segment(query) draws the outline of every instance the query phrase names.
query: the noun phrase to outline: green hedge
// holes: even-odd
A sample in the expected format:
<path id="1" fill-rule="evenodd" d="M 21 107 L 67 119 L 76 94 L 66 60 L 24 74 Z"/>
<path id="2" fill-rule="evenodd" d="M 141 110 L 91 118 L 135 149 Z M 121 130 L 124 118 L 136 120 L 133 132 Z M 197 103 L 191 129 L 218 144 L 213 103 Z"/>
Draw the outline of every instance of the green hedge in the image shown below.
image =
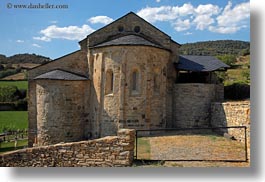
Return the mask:
<path id="1" fill-rule="evenodd" d="M 4 87 L 0 87 L 0 102 L 13 102 L 19 99 L 19 97 L 18 92 L 19 92 L 16 86 L 2 86 Z"/>

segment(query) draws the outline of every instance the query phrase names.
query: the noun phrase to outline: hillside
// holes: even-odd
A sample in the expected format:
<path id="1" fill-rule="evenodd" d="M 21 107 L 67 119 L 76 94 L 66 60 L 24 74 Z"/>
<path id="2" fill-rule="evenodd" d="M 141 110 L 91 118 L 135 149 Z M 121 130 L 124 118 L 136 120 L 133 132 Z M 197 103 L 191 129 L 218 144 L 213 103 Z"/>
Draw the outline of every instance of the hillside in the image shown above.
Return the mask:
<path id="1" fill-rule="evenodd" d="M 0 79 L 3 80 L 26 80 L 27 72 L 27 70 L 48 62 L 53 60 L 50 59 L 50 58 L 39 55 L 33 54 L 18 54 L 8 57 L 7 57 L 4 55 L 0 54 Z"/>
<path id="2" fill-rule="evenodd" d="M 230 55 L 247 55 L 249 54 L 250 46 L 250 42 L 231 40 L 218 40 L 216 41 L 208 41 L 192 43 L 182 44 L 182 45 L 180 49 L 180 54 L 189 55 L 209 55 L 213 56 L 229 54 Z"/>
<path id="3" fill-rule="evenodd" d="M 51 59 L 50 58 L 39 55 L 33 54 L 29 54 L 25 53 L 27 54 L 18 54 L 8 57 L 7 57 L 4 55 L 0 54 L 0 64 L 20 64 L 27 63 L 42 64 L 51 61 Z"/>

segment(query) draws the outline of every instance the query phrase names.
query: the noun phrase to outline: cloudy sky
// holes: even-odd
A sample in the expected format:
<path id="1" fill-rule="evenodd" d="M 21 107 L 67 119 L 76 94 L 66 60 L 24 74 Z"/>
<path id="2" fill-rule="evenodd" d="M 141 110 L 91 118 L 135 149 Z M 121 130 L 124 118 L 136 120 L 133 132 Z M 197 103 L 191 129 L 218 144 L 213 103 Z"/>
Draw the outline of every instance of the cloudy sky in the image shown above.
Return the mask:
<path id="1" fill-rule="evenodd" d="M 215 40 L 228 39 L 250 41 L 250 5 L 248 0 L 224 0 L 220 1 L 206 0 L 140 0 L 99 0 L 95 1 L 89 0 L 74 0 L 76 1 L 64 0 L 59 1 L 51 0 L 39 0 L 35 1 L 21 0 L 1 0 L 0 5 L 0 13 L 1 31 L 0 38 L 1 42 L 0 47 L 0 54 L 4 54 L 8 56 L 19 53 L 35 53 L 50 57 L 53 59 L 64 55 L 79 49 L 78 41 L 86 37 L 87 35 L 131 11 L 137 14 L 172 37 L 172 39 L 182 44 L 183 43 L 210 40 Z M 43 7 L 38 6 L 43 4 Z"/>

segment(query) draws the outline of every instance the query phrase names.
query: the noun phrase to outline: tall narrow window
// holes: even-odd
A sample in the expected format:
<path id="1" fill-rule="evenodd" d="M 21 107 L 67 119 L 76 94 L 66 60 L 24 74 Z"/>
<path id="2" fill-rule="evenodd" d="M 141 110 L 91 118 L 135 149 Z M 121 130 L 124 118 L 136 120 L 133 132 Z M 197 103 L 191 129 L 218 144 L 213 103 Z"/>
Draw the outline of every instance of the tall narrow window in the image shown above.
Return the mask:
<path id="1" fill-rule="evenodd" d="M 111 70 L 107 70 L 106 75 L 105 90 L 105 94 L 109 94 L 113 93 L 114 87 L 114 78 L 113 71 Z"/>
<path id="2" fill-rule="evenodd" d="M 131 89 L 132 93 L 139 93 L 140 84 L 139 77 L 139 71 L 137 70 L 133 70 L 132 75 Z"/>
<path id="3" fill-rule="evenodd" d="M 160 89 L 160 83 L 158 74 L 155 73 L 154 76 L 154 92 L 158 94 Z"/>

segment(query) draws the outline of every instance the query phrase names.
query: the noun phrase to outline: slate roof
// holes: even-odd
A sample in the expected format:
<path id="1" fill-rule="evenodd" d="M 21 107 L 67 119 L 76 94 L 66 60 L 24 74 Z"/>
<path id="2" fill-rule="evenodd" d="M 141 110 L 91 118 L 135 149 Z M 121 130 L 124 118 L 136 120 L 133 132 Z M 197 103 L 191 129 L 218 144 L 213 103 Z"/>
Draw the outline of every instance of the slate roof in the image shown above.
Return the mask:
<path id="1" fill-rule="evenodd" d="M 162 46 L 156 43 L 150 41 L 140 36 L 136 35 L 125 35 L 125 36 L 114 39 L 97 45 L 93 47 L 96 48 L 108 46 L 112 46 L 127 45 L 139 45 L 150 46 L 165 49 Z"/>
<path id="2" fill-rule="evenodd" d="M 40 75 L 34 78 L 34 80 L 42 79 L 57 80 L 77 80 L 75 81 L 80 80 L 88 80 L 88 78 L 82 75 L 77 75 L 79 74 L 69 72 L 64 70 L 56 69 L 57 70 L 53 70 Z"/>
<path id="3" fill-rule="evenodd" d="M 229 68 L 229 66 L 224 63 L 216 58 L 211 56 L 203 56 L 185 55 L 180 55 L 179 57 L 179 61 L 176 65 L 176 68 L 180 70 L 194 71 L 203 72 L 208 72 L 217 70 L 221 68 Z"/>

